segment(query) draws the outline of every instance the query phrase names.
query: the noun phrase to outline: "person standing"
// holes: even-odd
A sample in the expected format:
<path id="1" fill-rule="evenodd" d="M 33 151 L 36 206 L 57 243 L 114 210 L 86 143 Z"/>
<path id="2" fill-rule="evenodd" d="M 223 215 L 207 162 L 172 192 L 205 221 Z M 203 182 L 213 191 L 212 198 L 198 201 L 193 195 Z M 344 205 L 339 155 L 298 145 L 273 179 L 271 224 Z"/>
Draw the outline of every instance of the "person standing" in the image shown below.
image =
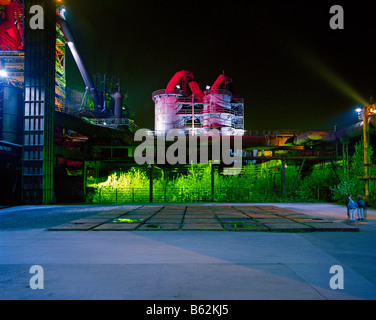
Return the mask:
<path id="1" fill-rule="evenodd" d="M 353 222 L 355 222 L 355 212 L 358 206 L 356 202 L 353 200 L 352 199 L 350 195 L 349 197 L 349 201 L 347 206 L 348 208 L 350 221 Z"/>
<path id="2" fill-rule="evenodd" d="M 358 204 L 357 210 L 358 220 L 364 220 L 364 211 L 365 203 L 360 194 L 359 196 L 358 194 L 357 199 L 357 206 Z"/>

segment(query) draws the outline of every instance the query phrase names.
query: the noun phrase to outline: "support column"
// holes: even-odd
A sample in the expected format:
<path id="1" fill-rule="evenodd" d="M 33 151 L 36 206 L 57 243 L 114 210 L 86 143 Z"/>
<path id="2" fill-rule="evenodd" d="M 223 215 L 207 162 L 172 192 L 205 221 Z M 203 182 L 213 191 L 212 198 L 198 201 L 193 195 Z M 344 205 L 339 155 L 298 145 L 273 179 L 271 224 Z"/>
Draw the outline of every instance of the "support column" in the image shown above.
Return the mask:
<path id="1" fill-rule="evenodd" d="M 211 201 L 214 202 L 215 183 L 215 177 L 214 172 L 215 174 L 214 167 L 212 159 L 210 162 L 211 170 Z"/>
<path id="2" fill-rule="evenodd" d="M 345 141 L 340 141 L 342 142 L 342 146 L 343 152 L 342 151 L 343 167 L 344 175 L 346 176 L 348 175 L 349 165 L 349 158 L 348 149 L 349 141 L 347 140 L 343 140 Z"/>
<path id="3" fill-rule="evenodd" d="M 25 91 L 24 118 L 23 183 L 23 203 L 44 204 L 53 203 L 53 146 L 54 124 L 55 86 L 55 55 L 56 33 L 56 6 L 54 0 L 27 0 L 25 4 L 24 36 L 25 58 Z M 36 13 L 30 13 L 30 7 L 37 5 L 44 10 Z M 33 29 L 31 25 L 31 17 L 33 21 L 38 23 L 38 28 Z M 40 14 L 40 19 L 35 20 L 36 14 Z"/>
<path id="4" fill-rule="evenodd" d="M 149 166 L 149 202 L 152 203 L 153 201 L 153 166 L 151 163 Z"/>
<path id="5" fill-rule="evenodd" d="M 282 161 L 281 176 L 281 182 L 282 196 L 283 200 L 286 196 L 286 183 L 285 166 L 286 163 L 283 159 Z"/>
<path id="6" fill-rule="evenodd" d="M 365 184 L 364 195 L 367 199 L 369 195 L 369 141 L 369 105 L 366 105 L 363 109 L 363 137 L 364 159 L 364 178 Z"/>
<path id="7" fill-rule="evenodd" d="M 291 195 L 293 195 L 295 190 L 296 185 L 300 176 L 301 172 L 305 162 L 305 159 L 303 159 L 300 166 L 296 177 L 292 188 Z"/>

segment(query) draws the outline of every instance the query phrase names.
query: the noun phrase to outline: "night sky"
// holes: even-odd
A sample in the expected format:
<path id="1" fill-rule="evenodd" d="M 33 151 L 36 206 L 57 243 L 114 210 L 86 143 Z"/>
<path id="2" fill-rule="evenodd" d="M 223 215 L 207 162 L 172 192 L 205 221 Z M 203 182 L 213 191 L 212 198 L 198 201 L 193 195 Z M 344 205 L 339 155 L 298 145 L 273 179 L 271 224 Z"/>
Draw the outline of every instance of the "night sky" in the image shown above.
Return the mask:
<path id="1" fill-rule="evenodd" d="M 376 6 L 369 1 L 334 2 L 328 1 L 282 1 L 277 3 L 269 1 L 176 1 L 110 0 L 106 1 L 90 0 L 65 0 L 68 19 L 80 50 L 91 73 L 107 72 L 109 76 L 120 74 L 123 88 L 128 92 L 127 104 L 135 114 L 135 122 L 141 127 L 154 129 L 154 104 L 151 98 L 152 91 L 165 88 L 168 82 L 177 71 L 184 70 L 192 71 L 202 90 L 211 85 L 223 71 L 232 78 L 236 94 L 245 99 L 245 129 L 333 129 L 334 125 L 343 127 L 356 121 L 355 108 L 376 95 L 376 54 L 375 50 L 376 20 Z M 332 30 L 329 26 L 330 15 L 329 10 L 333 4 L 342 5 L 345 13 L 344 30 Z M 84 90 L 84 85 L 69 53 L 67 59 L 67 85 Z"/>

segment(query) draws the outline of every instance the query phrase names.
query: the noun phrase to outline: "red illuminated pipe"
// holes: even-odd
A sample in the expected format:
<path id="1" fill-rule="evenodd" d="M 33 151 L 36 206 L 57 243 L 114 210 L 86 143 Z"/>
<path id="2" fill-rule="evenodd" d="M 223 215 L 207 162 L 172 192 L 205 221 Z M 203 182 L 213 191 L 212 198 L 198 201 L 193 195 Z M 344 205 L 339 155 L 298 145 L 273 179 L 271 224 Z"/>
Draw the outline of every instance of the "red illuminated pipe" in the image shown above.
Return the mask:
<path id="1" fill-rule="evenodd" d="M 196 80 L 193 80 L 189 82 L 189 84 L 190 88 L 195 97 L 200 98 L 200 99 L 203 98 L 204 94 L 200 87 L 199 86 Z"/>
<path id="2" fill-rule="evenodd" d="M 247 148 L 259 146 L 261 147 L 270 146 L 276 146 L 278 143 L 274 136 L 262 135 L 260 136 L 236 136 L 236 137 L 241 139 L 242 143 L 242 149 Z M 234 144 L 235 136 L 223 136 L 218 134 L 219 135 L 210 136 L 210 140 L 206 135 L 200 136 L 191 136 L 186 140 L 193 139 L 197 139 L 198 145 L 203 141 L 205 142 L 210 146 L 213 142 L 217 142 L 221 143 L 224 138 L 229 140 L 231 148 Z"/>
<path id="3" fill-rule="evenodd" d="M 279 145 L 278 139 L 275 136 L 264 135 L 260 136 L 236 136 L 236 137 L 242 140 L 241 147 L 243 149 L 258 147 L 275 147 Z M 231 149 L 235 144 L 235 136 L 226 136 L 219 135 L 209 138 L 204 136 L 190 136 L 186 140 L 186 144 L 188 148 L 191 139 L 198 141 L 196 146 L 205 145 L 211 146 L 215 143 L 223 144 L 223 139 L 228 139 L 229 145 Z M 137 142 L 128 140 L 129 139 L 127 136 L 127 143 L 131 145 L 138 145 L 141 143 Z M 174 141 L 166 141 L 165 143 L 166 147 L 174 143 Z M 157 143 L 157 138 L 155 137 L 154 145 L 158 144 Z"/>
<path id="4" fill-rule="evenodd" d="M 172 78 L 167 85 L 166 89 L 166 93 L 174 93 L 176 89 L 176 85 L 180 83 L 181 81 L 183 82 L 183 86 L 182 90 L 186 92 L 186 84 L 188 83 L 191 90 L 195 97 L 202 98 L 203 98 L 204 95 L 197 82 L 194 78 L 193 73 L 185 70 L 184 70 L 177 72 Z"/>
<path id="5" fill-rule="evenodd" d="M 185 81 L 188 78 L 193 78 L 193 74 L 191 72 L 184 70 L 177 72 L 172 78 L 167 85 L 166 89 L 166 93 L 172 93 L 176 90 L 176 86 L 181 80 Z"/>
<path id="6" fill-rule="evenodd" d="M 227 79 L 224 73 L 219 76 L 211 87 L 209 94 L 218 96 L 209 98 L 203 108 L 202 113 L 207 115 L 213 113 L 219 113 L 223 112 L 223 107 L 218 104 L 218 100 L 222 101 L 224 96 L 219 95 L 219 88 L 223 82 L 227 90 Z M 219 128 L 224 126 L 222 122 L 216 118 L 213 118 L 209 116 L 205 116 L 203 122 L 203 128 Z"/>
<path id="7" fill-rule="evenodd" d="M 211 90 L 218 90 L 220 85 L 224 82 L 225 82 L 226 78 L 224 74 L 221 74 L 216 80 L 213 85 L 212 84 Z"/>

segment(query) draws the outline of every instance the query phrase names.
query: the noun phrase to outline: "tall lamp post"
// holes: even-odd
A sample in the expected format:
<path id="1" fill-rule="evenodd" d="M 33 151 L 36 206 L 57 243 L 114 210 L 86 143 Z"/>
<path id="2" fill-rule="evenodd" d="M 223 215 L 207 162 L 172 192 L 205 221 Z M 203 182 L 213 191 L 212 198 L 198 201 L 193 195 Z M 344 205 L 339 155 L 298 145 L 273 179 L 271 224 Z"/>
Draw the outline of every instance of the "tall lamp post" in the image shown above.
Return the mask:
<path id="1" fill-rule="evenodd" d="M 369 195 L 369 182 L 370 180 L 376 178 L 370 176 L 370 172 L 369 167 L 370 169 L 369 152 L 369 120 L 370 116 L 375 115 L 376 115 L 376 103 L 374 103 L 372 98 L 371 97 L 370 103 L 366 104 L 363 108 L 364 109 L 357 109 L 359 115 L 359 111 L 362 111 L 363 125 L 363 131 L 364 153 L 364 176 L 362 177 L 357 177 L 360 179 L 365 180 L 364 195 L 367 198 Z"/>

